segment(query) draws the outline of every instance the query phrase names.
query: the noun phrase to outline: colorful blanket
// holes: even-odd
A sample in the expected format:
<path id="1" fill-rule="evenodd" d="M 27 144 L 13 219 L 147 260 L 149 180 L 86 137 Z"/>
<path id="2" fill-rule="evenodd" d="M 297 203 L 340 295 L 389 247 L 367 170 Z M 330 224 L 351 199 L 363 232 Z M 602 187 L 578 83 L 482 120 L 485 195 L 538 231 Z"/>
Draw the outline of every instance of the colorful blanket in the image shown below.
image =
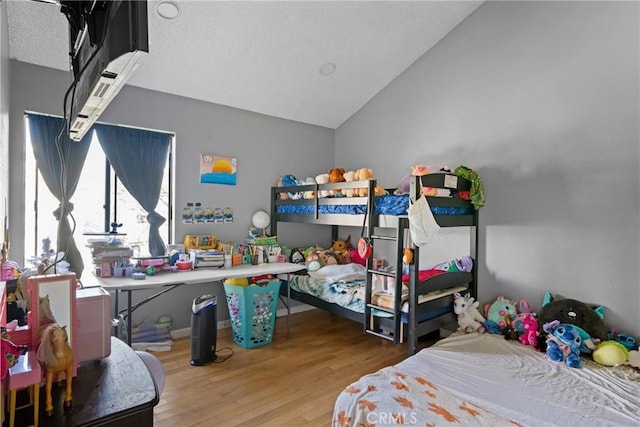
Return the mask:
<path id="1" fill-rule="evenodd" d="M 291 277 L 290 284 L 291 288 L 297 291 L 309 294 L 328 302 L 334 303 L 359 313 L 364 313 L 364 302 L 365 282 L 361 280 L 350 282 L 332 282 L 328 280 L 320 279 L 315 279 L 311 277 L 302 275 Z"/>
<path id="2" fill-rule="evenodd" d="M 516 422 L 497 416 L 481 408 L 454 396 L 422 376 L 410 375 L 394 367 L 387 367 L 374 374 L 367 375 L 349 386 L 339 395 L 335 405 L 332 425 L 342 427 L 359 426 L 408 425 L 439 426 L 448 425 L 469 426 L 519 426 Z"/>

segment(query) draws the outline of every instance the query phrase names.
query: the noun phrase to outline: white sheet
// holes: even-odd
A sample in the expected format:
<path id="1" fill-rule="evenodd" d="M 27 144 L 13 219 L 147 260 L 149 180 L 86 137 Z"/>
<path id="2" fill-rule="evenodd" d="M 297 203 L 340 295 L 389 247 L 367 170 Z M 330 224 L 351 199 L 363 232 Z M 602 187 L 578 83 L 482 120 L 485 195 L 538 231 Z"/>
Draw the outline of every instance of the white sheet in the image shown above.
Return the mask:
<path id="1" fill-rule="evenodd" d="M 421 375 L 460 398 L 499 416 L 515 421 L 525 426 L 640 426 L 640 375 L 624 375 L 619 368 L 607 368 L 588 361 L 579 369 L 568 368 L 565 364 L 548 361 L 544 355 L 531 348 L 495 335 L 474 333 L 455 335 L 443 340 L 396 365 L 399 370 L 412 375 Z"/>
<path id="2" fill-rule="evenodd" d="M 366 280 L 366 267 L 356 263 L 349 263 L 347 264 L 343 264 L 327 265 L 322 267 L 318 270 L 308 272 L 308 275 L 314 279 L 324 281 L 329 283 L 350 282 L 360 280 Z"/>

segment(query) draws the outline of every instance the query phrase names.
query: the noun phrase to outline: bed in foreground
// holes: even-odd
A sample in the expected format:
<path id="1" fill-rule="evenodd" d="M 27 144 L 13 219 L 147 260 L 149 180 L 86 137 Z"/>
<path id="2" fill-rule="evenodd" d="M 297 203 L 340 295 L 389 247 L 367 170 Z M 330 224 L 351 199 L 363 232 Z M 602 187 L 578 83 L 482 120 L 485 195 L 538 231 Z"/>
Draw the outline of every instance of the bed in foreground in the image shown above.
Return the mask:
<path id="1" fill-rule="evenodd" d="M 393 366 L 363 377 L 348 386 L 337 398 L 334 409 L 333 426 L 390 425 L 431 425 L 544 426 L 640 426 L 640 374 L 628 367 L 607 368 L 587 359 L 581 368 L 575 369 L 546 359 L 545 355 L 515 341 L 507 341 L 501 335 L 457 333 Z"/>

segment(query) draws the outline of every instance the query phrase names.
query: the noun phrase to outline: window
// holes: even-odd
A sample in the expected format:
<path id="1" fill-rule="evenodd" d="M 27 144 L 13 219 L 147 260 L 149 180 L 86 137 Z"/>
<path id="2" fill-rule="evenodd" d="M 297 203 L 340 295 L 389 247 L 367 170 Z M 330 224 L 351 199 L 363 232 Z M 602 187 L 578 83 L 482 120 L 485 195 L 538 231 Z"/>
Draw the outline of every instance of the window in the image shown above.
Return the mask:
<path id="1" fill-rule="evenodd" d="M 73 205 L 72 215 L 75 222 L 74 237 L 78 248 L 82 254 L 85 268 L 81 279 L 86 283 L 91 282 L 93 266 L 90 250 L 86 246 L 87 233 L 108 233 L 115 229 L 133 250 L 136 256 L 148 255 L 148 232 L 149 226 L 146 220 L 147 213 L 129 193 L 118 179 L 108 162 L 94 133 L 76 191 L 70 200 Z M 25 213 L 33 212 L 34 215 L 25 214 L 25 258 L 28 262 L 36 256 L 41 256 L 44 250 L 60 251 L 65 249 L 56 247 L 57 221 L 53 214 L 59 203 L 49 190 L 36 167 L 26 115 L 25 124 L 26 141 L 25 186 Z M 172 176 L 171 162 L 172 156 L 172 147 L 165 166 L 160 197 L 156 211 L 167 220 L 159 229 L 165 244 L 171 242 L 173 229 L 171 216 L 172 208 L 171 194 Z M 50 242 L 48 248 L 43 243 L 46 239 Z"/>

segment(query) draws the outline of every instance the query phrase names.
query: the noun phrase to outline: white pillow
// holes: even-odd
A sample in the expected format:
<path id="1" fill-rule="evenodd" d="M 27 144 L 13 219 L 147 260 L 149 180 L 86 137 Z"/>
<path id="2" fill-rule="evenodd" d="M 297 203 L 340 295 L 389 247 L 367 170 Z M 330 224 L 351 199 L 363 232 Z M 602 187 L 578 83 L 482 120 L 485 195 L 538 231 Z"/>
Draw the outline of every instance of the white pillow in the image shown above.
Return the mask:
<path id="1" fill-rule="evenodd" d="M 308 273 L 311 278 L 318 280 L 326 281 L 328 283 L 334 283 L 342 281 L 347 282 L 366 279 L 366 267 L 356 263 L 350 263 L 348 264 L 337 264 L 324 266 L 318 270 Z"/>

